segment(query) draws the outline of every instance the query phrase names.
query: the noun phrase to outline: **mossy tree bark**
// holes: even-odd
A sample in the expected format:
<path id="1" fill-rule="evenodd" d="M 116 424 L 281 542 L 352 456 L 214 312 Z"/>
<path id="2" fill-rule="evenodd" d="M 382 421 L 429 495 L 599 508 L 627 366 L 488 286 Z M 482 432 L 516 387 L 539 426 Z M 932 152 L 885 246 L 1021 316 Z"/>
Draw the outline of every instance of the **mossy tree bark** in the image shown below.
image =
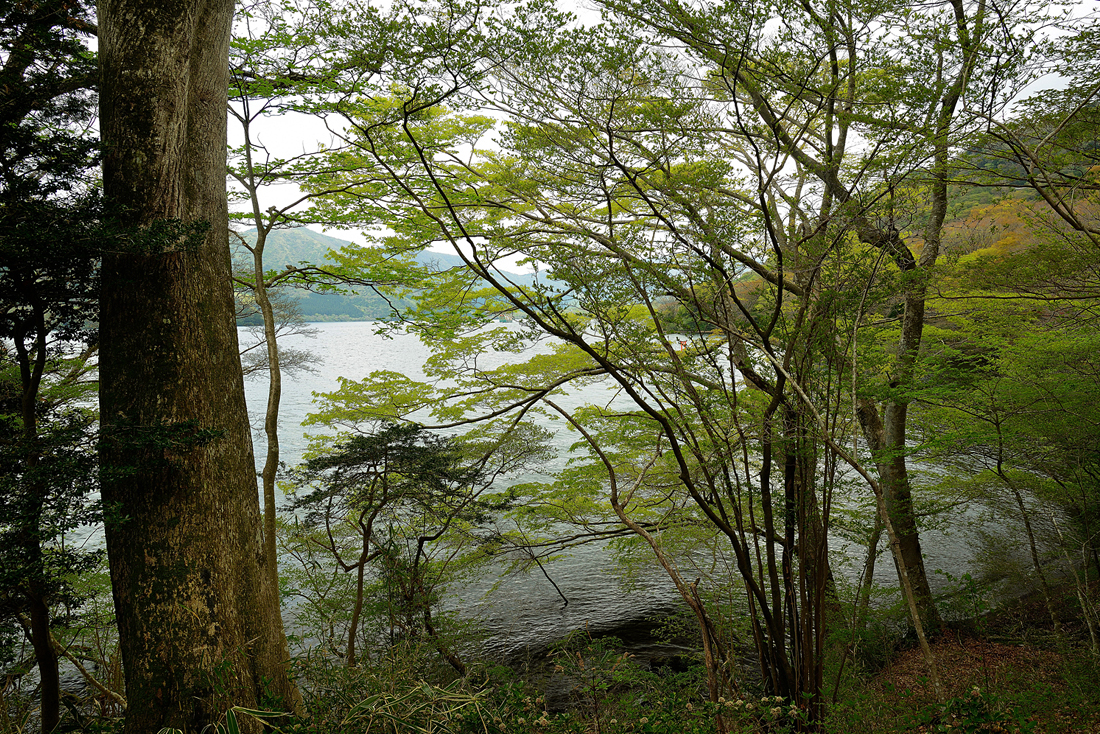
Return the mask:
<path id="1" fill-rule="evenodd" d="M 226 109 L 232 0 L 101 0 L 98 11 L 105 192 L 134 234 L 103 260 L 101 308 L 101 381 L 103 496 L 116 519 L 107 523 L 106 536 L 127 686 L 127 732 L 154 732 L 166 726 L 196 733 L 234 705 L 256 707 L 267 693 L 294 707 L 299 698 L 287 672 L 287 648 L 276 593 L 265 568 L 252 446 L 245 406 L 231 292 L 226 191 Z M 197 237 L 177 236 L 193 224 Z M 153 237 L 158 228 L 174 235 Z"/>

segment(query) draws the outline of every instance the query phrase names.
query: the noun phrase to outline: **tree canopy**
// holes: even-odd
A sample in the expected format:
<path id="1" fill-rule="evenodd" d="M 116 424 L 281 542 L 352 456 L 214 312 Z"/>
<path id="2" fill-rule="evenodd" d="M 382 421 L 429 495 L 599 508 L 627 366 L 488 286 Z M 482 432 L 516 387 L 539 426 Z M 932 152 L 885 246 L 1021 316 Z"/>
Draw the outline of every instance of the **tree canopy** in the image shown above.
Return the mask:
<path id="1" fill-rule="evenodd" d="M 111 0 L 96 20 L 82 3 L 6 2 L 0 14 L 0 404 L 3 418 L 0 537 L 18 563 L 4 565 L 3 611 L 25 616 L 42 678 L 42 727 L 58 725 L 58 666 L 49 615 L 70 597 L 63 569 L 80 574 L 91 561 L 50 545 L 94 514 L 93 413 L 76 406 L 95 346 L 102 346 L 100 479 L 114 514 L 106 532 L 134 732 L 160 726 L 200 730 L 232 705 L 258 706 L 270 684 L 287 709 L 297 706 L 278 610 L 277 533 L 297 552 L 355 581 L 340 653 L 354 670 L 377 639 L 361 619 L 373 588 L 389 589 L 391 637 L 423 635 L 460 675 L 466 663 L 436 626 L 440 589 L 496 552 L 536 561 L 576 543 L 612 541 L 616 552 L 663 568 L 697 627 L 712 706 L 740 686 L 742 643 L 750 644 L 762 691 L 793 703 L 800 727 L 817 727 L 826 717 L 828 664 L 844 669 L 865 619 L 882 534 L 937 697 L 945 698 L 930 642 L 944 627 L 922 545 L 929 507 L 974 500 L 1027 536 L 1027 572 L 1039 579 L 1054 626 L 1062 624 L 1047 573 L 1056 552 L 1072 574 L 1100 565 L 1095 330 L 1100 283 L 1095 20 L 1067 5 L 1035 2 L 707 2 L 596 0 L 601 20 L 586 25 L 548 0 L 252 3 L 235 11 L 225 1 L 191 12 L 143 0 Z M 296 493 L 281 531 L 275 515 L 282 368 L 275 308 L 280 284 L 322 292 L 369 286 L 387 303 L 382 331 L 414 333 L 432 350 L 419 379 L 408 368 L 383 370 L 319 396 L 311 422 L 330 428 L 290 477 Z M 231 303 L 231 276 L 262 315 L 269 387 L 261 526 Z M 263 255 L 272 231 L 304 225 L 362 229 L 369 247 L 347 246 L 320 263 L 268 263 Z M 288 154 L 265 146 L 264 124 L 277 118 L 309 119 L 330 138 Z M 566 463 L 519 480 L 520 469 L 544 461 L 550 420 L 576 436 Z M 253 224 L 249 267 L 230 276 L 229 221 Z M 227 154 L 222 103 L 244 136 Z M 265 205 L 274 185 L 298 188 L 288 204 Z M 424 255 L 442 245 L 454 253 L 442 266 Z M 837 570 L 860 567 L 853 591 Z M 1053 73 L 1060 84 L 1027 92 Z"/>

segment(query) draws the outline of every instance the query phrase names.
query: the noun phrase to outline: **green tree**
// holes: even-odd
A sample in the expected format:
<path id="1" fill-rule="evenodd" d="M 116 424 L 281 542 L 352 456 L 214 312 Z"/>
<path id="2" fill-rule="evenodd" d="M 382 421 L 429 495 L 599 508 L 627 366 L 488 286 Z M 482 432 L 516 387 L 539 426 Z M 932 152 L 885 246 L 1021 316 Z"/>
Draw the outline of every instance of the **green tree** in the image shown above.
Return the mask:
<path id="1" fill-rule="evenodd" d="M 839 11 L 791 6 L 780 12 L 779 25 L 769 39 L 754 8 L 726 4 L 708 9 L 688 9 L 673 0 L 641 13 L 637 7 L 612 0 L 600 4 L 685 47 L 696 61 L 710 67 L 737 110 L 737 121 L 751 120 L 753 129 L 741 128 L 748 139 L 773 155 L 786 157 L 815 181 L 817 211 L 807 216 L 807 236 L 792 242 L 788 257 L 813 256 L 826 223 L 841 224 L 898 270 L 900 316 L 893 359 L 885 367 L 887 378 L 878 396 L 864 391 L 857 411 L 864 435 L 873 454 L 901 554 L 899 573 L 909 576 L 923 623 L 935 629 L 938 620 L 923 564 L 906 462 L 907 392 L 921 344 L 927 286 L 940 251 L 941 232 L 948 204 L 952 146 L 977 129 L 961 106 L 967 95 L 980 95 L 982 107 L 999 110 L 1026 72 L 1023 55 L 1008 67 L 989 48 L 1025 47 L 1034 31 L 1022 22 L 1029 10 L 1015 5 L 1002 23 L 991 20 L 984 3 L 949 2 L 912 12 L 908 5 Z M 873 206 L 877 198 L 892 206 L 895 187 L 916 185 L 927 198 L 930 207 L 908 222 L 897 220 L 893 207 Z M 864 35 L 869 22 L 885 32 Z M 806 49 L 792 58 L 792 48 Z"/>
<path id="2" fill-rule="evenodd" d="M 279 346 L 275 288 L 296 287 L 322 293 L 343 292 L 353 288 L 375 288 L 379 278 L 392 282 L 401 279 L 400 270 L 360 277 L 314 263 L 278 264 L 274 269 L 263 260 L 268 238 L 273 231 L 313 224 L 340 224 L 340 216 L 330 220 L 327 212 L 311 205 L 316 199 L 332 192 L 321 189 L 302 191 L 288 203 L 264 207 L 265 196 L 272 187 L 292 187 L 325 171 L 338 147 L 317 142 L 313 150 L 282 157 L 260 142 L 265 119 L 288 116 L 300 119 L 340 99 L 355 96 L 382 84 L 397 71 L 417 68 L 425 51 L 414 44 L 410 48 L 392 43 L 394 28 L 408 28 L 408 6 L 399 2 L 385 12 L 361 3 L 334 5 L 326 0 L 316 0 L 291 7 L 277 3 L 253 3 L 243 13 L 231 49 L 232 78 L 229 117 L 238 124 L 242 144 L 231 151 L 230 196 L 248 211 L 231 214 L 231 220 L 254 226 L 255 236 L 250 239 L 236 235 L 252 260 L 234 276 L 238 285 L 248 289 L 262 318 L 268 393 L 264 423 L 266 454 L 261 476 L 264 505 L 264 536 L 265 552 L 273 583 L 278 583 L 275 531 L 276 525 L 275 483 L 281 456 L 278 429 L 284 359 L 289 356 L 293 368 L 295 356 L 283 354 Z"/>
<path id="3" fill-rule="evenodd" d="M 59 649 L 54 629 L 75 619 L 84 600 L 73 584 L 74 577 L 95 567 L 103 553 L 72 542 L 71 532 L 100 521 L 99 505 L 94 499 L 98 491 L 94 411 L 73 404 L 89 398 L 96 387 L 88 378 L 90 351 L 76 356 L 60 356 L 54 339 L 48 343 L 52 355 L 42 362 L 42 379 L 35 384 L 30 421 L 25 410 L 28 383 L 21 379 L 34 374 L 25 357 L 35 358 L 37 348 L 13 354 L 5 347 L 0 355 L 0 467 L 0 511 L 4 519 L 0 527 L 0 554 L 5 558 L 0 576 L 0 621 L 5 639 L 13 628 L 26 635 L 32 647 L 40 679 L 39 693 L 44 731 L 54 731 L 60 720 Z M 0 661 L 12 662 L 10 640 L 6 638 L 0 649 Z"/>
<path id="4" fill-rule="evenodd" d="M 946 316 L 933 332 L 937 345 L 928 353 L 920 388 L 916 393 L 922 427 L 932 455 L 949 462 L 994 506 L 1007 504 L 1027 536 L 1032 570 L 1039 581 L 1056 627 L 1060 620 L 1044 568 L 1043 548 L 1069 545 L 1085 568 L 1097 564 L 1096 466 L 1095 441 L 1097 421 L 1091 397 L 1096 388 L 1092 356 L 1096 340 L 1095 319 L 1100 296 L 1100 229 L 1097 225 L 1096 60 L 1097 37 L 1094 20 L 1086 19 L 1076 31 L 1053 42 L 1059 47 L 1057 68 L 1068 82 L 1062 89 L 1040 91 L 1019 103 L 1018 113 L 1009 121 L 991 120 L 988 134 L 978 141 L 966 185 L 988 188 L 1002 198 L 1001 209 L 1017 217 L 1017 241 L 1014 247 L 959 247 L 936 295 Z M 1057 525 L 1062 512 L 1072 518 L 1073 532 Z"/>
<path id="5" fill-rule="evenodd" d="M 933 331 L 941 346 L 926 357 L 921 382 L 927 385 L 917 396 L 918 416 L 923 438 L 923 452 L 955 469 L 949 483 L 1010 515 L 1010 520 L 1024 531 L 1033 576 L 1038 580 L 1054 624 L 1059 626 L 1059 610 L 1047 577 L 1050 548 L 1066 550 L 1085 568 L 1097 564 L 1097 533 L 1100 528 L 1099 456 L 1094 448 L 1100 419 L 1090 397 L 1097 388 L 1093 357 L 1098 337 L 1094 328 L 1054 323 L 1020 303 L 991 302 L 975 299 L 965 318 L 957 316 L 945 327 Z"/>
<path id="6" fill-rule="evenodd" d="M 384 241 L 394 253 L 448 241 L 470 271 L 423 292 L 413 317 L 425 335 L 451 337 L 498 314 L 521 319 L 531 334 L 568 344 L 556 360 L 533 360 L 523 378 L 470 365 L 468 356 L 502 338 L 496 333 L 453 340 L 430 365 L 432 375 L 465 378 L 464 393 L 482 399 L 489 387 L 501 388 L 488 409 L 527 408 L 570 381 L 607 376 L 631 400 L 650 431 L 649 460 L 633 449 L 632 481 L 644 478 L 657 459 L 676 462 L 675 476 L 701 513 L 729 539 L 755 607 L 754 628 L 765 678 L 779 693 L 819 692 L 828 585 L 826 525 L 840 466 L 849 465 L 873 487 L 919 633 L 938 622 L 920 552 L 906 459 L 908 415 L 925 321 L 927 288 L 939 254 L 955 145 L 975 137 L 981 127 L 961 101 L 980 98 L 982 109 L 999 110 L 1030 73 L 1022 51 L 1005 64 L 994 47 L 1028 48 L 1034 35 L 1032 7 L 1017 6 L 993 23 L 984 4 L 948 3 L 914 12 L 907 6 L 846 7 L 843 12 L 793 5 L 775 9 L 775 27 L 753 7 L 727 3 L 705 8 L 602 2 L 613 22 L 603 28 L 575 29 L 537 4 L 499 32 L 515 51 L 486 77 L 462 77 L 505 116 L 489 147 L 478 145 L 489 125 L 432 108 L 433 99 L 414 87 L 388 102 L 378 97 L 342 106 L 361 169 L 390 174 L 393 194 L 350 185 L 331 205 L 382 221 L 398 234 Z M 513 283 L 499 267 L 500 259 L 519 255 L 541 272 L 534 287 Z M 697 328 L 677 351 L 664 329 L 671 300 Z M 858 451 L 844 449 L 857 416 L 878 475 L 863 469 Z M 615 485 L 616 461 L 595 439 L 590 444 Z M 665 54 L 638 39 L 645 34 L 679 50 Z M 412 385 L 395 399 L 419 399 Z M 454 416 L 473 402 L 455 401 Z M 332 186 L 335 173 L 314 185 Z"/>
<path id="7" fill-rule="evenodd" d="M 400 178 L 410 200 L 384 221 L 397 232 L 392 247 L 412 247 L 434 237 L 459 239 L 470 270 L 419 294 L 419 311 L 409 318 L 438 349 L 428 366 L 429 377 L 458 381 L 447 402 L 394 377 L 375 389 L 346 386 L 344 400 L 384 398 L 395 412 L 431 405 L 440 419 L 461 420 L 470 412 L 523 414 L 574 384 L 609 379 L 634 406 L 566 416 L 591 437 L 592 420 L 605 425 L 591 449 L 602 470 L 572 485 L 609 490 L 616 519 L 648 540 L 699 620 L 716 700 L 729 659 L 696 590 L 686 581 L 654 535 L 669 524 L 709 523 L 723 534 L 749 592 L 753 631 L 766 683 L 782 694 L 813 690 L 822 660 L 815 646 L 825 626 L 829 575 L 820 507 L 834 480 L 817 472 L 811 436 L 818 431 L 800 412 L 788 375 L 796 371 L 808 387 L 816 378 L 792 347 L 807 324 L 766 286 L 739 291 L 728 284 L 748 270 L 780 283 L 788 272 L 765 261 L 777 248 L 752 230 L 760 221 L 744 214 L 747 201 L 728 166 L 708 160 L 710 119 L 692 102 L 665 103 L 647 94 L 676 83 L 671 72 L 657 80 L 613 78 L 626 61 L 611 51 L 585 69 L 566 53 L 540 67 L 590 74 L 574 88 L 551 78 L 511 100 L 532 110 L 497 138 L 503 150 L 475 169 L 454 151 L 483 134 L 487 121 L 424 110 L 406 116 L 403 137 L 370 123 L 416 104 L 414 99 L 362 107 L 355 127 L 370 134 L 360 143 L 365 166 L 403 166 L 405 161 L 451 159 L 455 166 L 432 169 L 440 188 L 427 176 Z M 680 351 L 663 329 L 664 311 L 657 301 L 669 297 L 691 309 L 701 327 L 685 336 L 689 347 Z M 548 335 L 562 346 L 518 366 L 489 369 L 473 356 L 485 351 L 519 351 Z M 530 288 L 513 287 L 493 261 L 519 247 L 545 274 Z M 467 330 L 499 315 L 521 318 L 530 330 Z M 546 124 L 535 110 L 551 99 L 573 126 Z M 638 128 L 647 122 L 654 129 L 690 130 L 665 147 Z M 597 55 L 607 38 L 577 38 L 563 45 Z M 609 86 L 608 98 L 585 99 L 584 84 Z M 332 205 L 348 207 L 369 193 L 351 189 Z M 706 201 L 705 214 L 690 210 L 688 188 Z M 613 124 L 615 132 L 609 162 L 605 134 Z M 684 501 L 694 506 L 699 517 L 687 521 Z M 750 379 L 755 390 L 738 385 L 738 371 Z M 654 174 L 640 183 L 633 172 L 647 168 Z M 575 161 L 606 160 L 603 165 L 577 165 Z M 796 538 L 803 554 L 793 561 Z"/>

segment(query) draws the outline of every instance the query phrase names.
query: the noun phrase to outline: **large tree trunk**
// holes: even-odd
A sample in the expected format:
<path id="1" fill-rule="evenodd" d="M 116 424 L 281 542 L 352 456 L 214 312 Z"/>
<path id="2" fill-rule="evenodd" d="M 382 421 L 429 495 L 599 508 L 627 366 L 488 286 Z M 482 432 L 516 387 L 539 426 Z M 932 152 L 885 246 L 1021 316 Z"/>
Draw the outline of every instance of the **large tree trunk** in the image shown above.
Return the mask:
<path id="1" fill-rule="evenodd" d="M 287 650 L 276 594 L 265 570 L 250 432 L 245 409 L 230 282 L 225 167 L 228 52 L 233 0 L 103 0 L 98 7 L 105 192 L 131 232 L 113 253 L 104 256 L 101 308 L 100 391 L 103 437 L 103 497 L 109 509 L 106 537 L 127 687 L 127 732 L 146 734 L 167 726 L 197 733 L 232 705 L 257 706 L 265 689 L 291 707 L 299 700 L 287 673 Z M 206 227 L 190 241 L 172 235 L 156 242 L 146 237 L 152 226 L 174 220 Z"/>

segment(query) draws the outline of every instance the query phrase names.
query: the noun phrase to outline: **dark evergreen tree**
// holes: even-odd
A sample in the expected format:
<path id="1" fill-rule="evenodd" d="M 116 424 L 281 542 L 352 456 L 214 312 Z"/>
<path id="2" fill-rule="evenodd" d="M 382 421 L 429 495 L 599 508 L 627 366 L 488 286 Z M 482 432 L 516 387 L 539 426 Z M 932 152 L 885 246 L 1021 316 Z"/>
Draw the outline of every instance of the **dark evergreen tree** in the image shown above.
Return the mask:
<path id="1" fill-rule="evenodd" d="M 23 627 L 32 645 L 40 676 L 42 731 L 53 731 L 59 722 L 60 692 L 57 655 L 51 640 L 51 618 L 59 609 L 72 610 L 77 601 L 64 578 L 95 563 L 96 554 L 76 552 L 61 542 L 68 531 L 94 518 L 95 452 L 89 437 L 94 418 L 90 411 L 72 407 L 95 344 L 95 316 L 98 293 L 98 234 L 101 215 L 94 173 L 98 144 L 90 131 L 95 109 L 96 59 L 84 41 L 95 32 L 90 6 L 79 0 L 59 2 L 16 2 L 0 1 L 0 381 L 0 553 L 0 614 L 7 629 Z"/>
<path id="2" fill-rule="evenodd" d="M 438 633 L 432 618 L 444 583 L 444 564 L 434 557 L 437 546 L 481 545 L 474 529 L 488 525 L 494 516 L 514 503 L 514 492 L 486 493 L 507 462 L 489 467 L 490 453 L 462 444 L 458 439 L 436 436 L 417 425 L 384 423 L 372 433 L 350 435 L 327 452 L 309 459 L 293 473 L 299 491 L 291 508 L 304 511 L 303 525 L 319 531 L 319 544 L 344 572 L 356 574 L 356 588 L 345 654 L 350 668 L 357 665 L 356 640 L 367 600 L 367 574 L 377 575 L 385 588 L 387 622 L 392 638 L 425 636 L 445 660 L 461 674 L 465 674 L 466 666 Z"/>

